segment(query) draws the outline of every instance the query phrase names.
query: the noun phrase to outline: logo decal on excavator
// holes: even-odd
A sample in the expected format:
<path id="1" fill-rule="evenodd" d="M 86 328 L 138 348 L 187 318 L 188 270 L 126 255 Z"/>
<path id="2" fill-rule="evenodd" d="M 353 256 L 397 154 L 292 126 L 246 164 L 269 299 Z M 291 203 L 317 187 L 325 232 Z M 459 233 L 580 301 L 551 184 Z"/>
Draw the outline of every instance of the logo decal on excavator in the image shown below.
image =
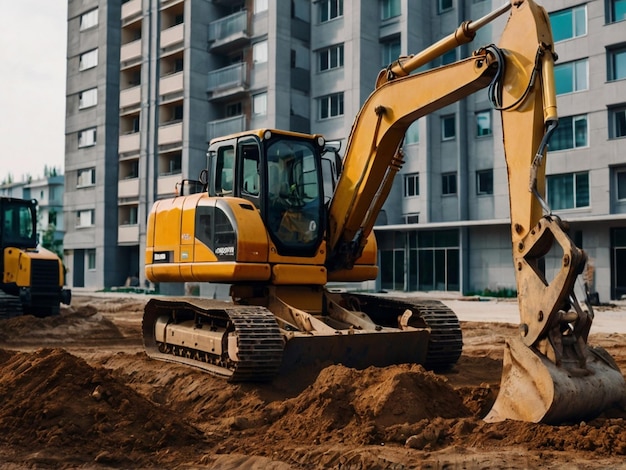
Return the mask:
<path id="1" fill-rule="evenodd" d="M 153 255 L 153 262 L 156 263 L 169 263 L 171 259 L 171 251 L 167 251 L 169 252 L 154 252 Z"/>
<path id="2" fill-rule="evenodd" d="M 215 254 L 218 256 L 234 256 L 235 253 L 234 246 L 228 246 L 224 247 L 219 247 L 215 249 Z"/>

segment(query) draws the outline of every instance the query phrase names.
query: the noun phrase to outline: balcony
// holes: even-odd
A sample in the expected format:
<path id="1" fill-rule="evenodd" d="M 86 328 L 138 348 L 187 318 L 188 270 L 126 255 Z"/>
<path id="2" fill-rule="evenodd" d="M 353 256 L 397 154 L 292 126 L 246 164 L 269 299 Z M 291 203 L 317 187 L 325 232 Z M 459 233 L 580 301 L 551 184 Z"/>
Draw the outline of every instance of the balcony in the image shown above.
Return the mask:
<path id="1" fill-rule="evenodd" d="M 183 80 L 183 71 L 161 77 L 159 87 L 159 93 L 161 96 L 168 95 L 176 93 L 182 93 L 184 85 Z"/>
<path id="2" fill-rule="evenodd" d="M 173 124 L 165 124 L 160 126 L 158 130 L 158 145 L 170 145 L 176 143 L 181 143 L 182 145 L 183 124 L 182 122 L 178 122 Z"/>
<path id="3" fill-rule="evenodd" d="M 133 153 L 138 153 L 140 149 L 140 132 L 134 132 L 136 133 L 121 134 L 119 138 L 119 147 L 118 151 L 120 154 Z"/>
<path id="4" fill-rule="evenodd" d="M 224 49 L 234 49 L 241 47 L 249 42 L 249 37 L 247 29 L 247 13 L 245 10 L 225 17 L 215 21 L 209 24 L 208 39 L 211 52 L 219 52 Z"/>
<path id="5" fill-rule="evenodd" d="M 181 174 L 173 174 L 175 175 L 159 176 L 157 182 L 157 192 L 159 196 L 170 195 L 174 194 L 176 190 L 176 184 L 180 182 L 182 178 Z"/>
<path id="6" fill-rule="evenodd" d="M 161 32 L 160 43 L 160 48 L 162 52 L 167 51 L 178 48 L 183 46 L 184 36 L 184 22 L 166 29 Z"/>
<path id="7" fill-rule="evenodd" d="M 141 86 L 136 86 L 120 91 L 120 109 L 131 108 L 136 107 L 140 105 L 141 99 Z"/>
<path id="8" fill-rule="evenodd" d="M 130 65 L 141 60 L 141 39 L 122 45 L 120 51 L 120 62 L 122 65 L 122 67 L 126 67 Z"/>
<path id="9" fill-rule="evenodd" d="M 118 244 L 139 244 L 139 225 L 123 225 L 118 227 Z"/>
<path id="10" fill-rule="evenodd" d="M 141 0 L 130 0 L 122 5 L 121 9 L 121 13 L 122 25 L 125 25 L 141 17 Z"/>
<path id="11" fill-rule="evenodd" d="M 130 179 L 120 180 L 118 183 L 118 198 L 127 198 L 138 199 L 139 195 L 139 178 L 134 178 Z"/>
<path id="12" fill-rule="evenodd" d="M 215 99 L 227 97 L 231 98 L 236 94 L 244 92 L 248 89 L 247 68 L 245 63 L 239 63 L 220 69 L 213 71 L 208 74 L 208 79 L 207 92 L 212 92 L 212 99 Z"/>
<path id="13" fill-rule="evenodd" d="M 209 141 L 213 138 L 220 136 L 241 132 L 245 130 L 245 114 L 233 117 L 207 122 L 207 140 Z"/>

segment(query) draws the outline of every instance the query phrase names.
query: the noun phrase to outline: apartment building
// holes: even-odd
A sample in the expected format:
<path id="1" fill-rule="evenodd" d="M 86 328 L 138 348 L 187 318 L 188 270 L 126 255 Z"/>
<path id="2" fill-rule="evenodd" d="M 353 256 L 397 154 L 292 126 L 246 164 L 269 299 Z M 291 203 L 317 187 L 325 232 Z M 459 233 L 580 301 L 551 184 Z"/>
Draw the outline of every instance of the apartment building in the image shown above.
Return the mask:
<path id="1" fill-rule="evenodd" d="M 48 232 L 49 240 L 44 240 L 58 246 L 62 252 L 62 245 L 64 234 L 64 214 L 63 205 L 64 175 L 60 174 L 56 174 L 56 169 L 52 174 L 39 178 L 29 178 L 23 181 L 18 182 L 6 183 L 0 185 L 0 196 L 24 199 L 36 199 L 38 204 L 37 211 L 37 230 L 40 242 L 44 241 L 43 236 Z"/>
<path id="2" fill-rule="evenodd" d="M 119 285 L 136 272 L 143 279 L 146 216 L 154 200 L 172 195 L 180 178 L 195 178 L 205 164 L 207 143 L 212 137 L 251 128 L 270 127 L 323 134 L 330 140 L 346 140 L 355 115 L 374 88 L 377 73 L 400 55 L 416 52 L 452 32 L 464 20 L 483 16 L 501 3 L 488 0 L 375 0 L 365 2 L 354 0 L 69 0 L 66 142 L 66 260 L 70 285 L 102 288 Z M 445 290 L 466 292 L 514 288 L 505 161 L 498 113 L 492 107 L 484 91 L 418 120 L 406 133 L 405 162 L 375 230 L 379 241 L 380 288 L 395 290 Z M 626 107 L 624 0 L 548 1 L 559 55 L 557 74 L 561 123 L 548 156 L 548 201 L 557 213 L 571 222 L 573 236 L 591 256 L 595 269 L 595 288 L 603 300 L 626 294 L 626 156 L 617 150 L 625 135 L 624 114 Z M 474 42 L 438 58 L 431 68 L 469 56 L 477 46 L 496 43 L 506 20 L 502 18 L 480 30 Z"/>

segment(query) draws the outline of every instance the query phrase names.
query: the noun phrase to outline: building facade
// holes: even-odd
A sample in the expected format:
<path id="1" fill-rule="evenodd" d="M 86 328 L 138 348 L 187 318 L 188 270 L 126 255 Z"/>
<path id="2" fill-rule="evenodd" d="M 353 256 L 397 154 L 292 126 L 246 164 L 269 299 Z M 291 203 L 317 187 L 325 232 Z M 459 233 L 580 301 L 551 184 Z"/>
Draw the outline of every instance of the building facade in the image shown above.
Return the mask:
<path id="1" fill-rule="evenodd" d="M 269 127 L 324 134 L 328 140 L 346 140 L 356 114 L 373 89 L 378 72 L 399 56 L 417 52 L 454 31 L 463 20 L 481 17 L 501 4 L 488 0 L 380 0 L 364 2 L 353 0 L 69 0 L 66 135 L 66 260 L 70 285 L 102 288 L 122 285 L 127 277 L 136 273 L 143 279 L 146 216 L 154 200 L 174 195 L 176 183 L 183 178 L 195 179 L 205 165 L 207 142 L 213 137 L 252 128 Z M 507 173 L 499 118 L 484 90 L 416 121 L 405 135 L 405 162 L 375 229 L 379 243 L 380 276 L 376 287 L 391 290 L 443 290 L 473 292 L 515 289 L 510 237 Z M 554 211 L 570 222 L 574 240 L 589 253 L 595 269 L 593 288 L 603 300 L 626 294 L 626 155 L 618 149 L 625 136 L 626 56 L 625 0 L 557 0 L 548 2 L 559 58 L 556 71 L 560 125 L 547 158 L 547 199 Z M 469 56 L 478 46 L 497 43 L 506 18 L 501 18 L 479 31 L 475 41 L 439 58 L 428 67 L 436 67 Z M 547 269 L 559 258 L 557 253 L 546 260 Z"/>

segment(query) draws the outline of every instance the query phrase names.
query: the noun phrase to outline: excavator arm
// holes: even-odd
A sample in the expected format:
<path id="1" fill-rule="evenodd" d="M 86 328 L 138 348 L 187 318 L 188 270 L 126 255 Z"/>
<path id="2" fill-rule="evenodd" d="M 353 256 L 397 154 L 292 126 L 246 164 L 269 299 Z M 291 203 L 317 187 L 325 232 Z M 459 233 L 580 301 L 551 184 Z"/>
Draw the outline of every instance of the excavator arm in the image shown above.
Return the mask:
<path id="1" fill-rule="evenodd" d="M 567 235 L 566 225 L 552 213 L 545 200 L 545 158 L 550 136 L 558 124 L 553 68 L 555 57 L 548 14 L 532 0 L 513 0 L 507 4 L 478 21 L 463 23 L 454 33 L 417 55 L 400 59 L 379 74 L 376 86 L 354 121 L 346 149 L 343 170 L 329 209 L 328 270 L 350 269 L 361 254 L 395 177 L 403 163 L 402 144 L 405 132 L 413 121 L 488 86 L 491 100 L 501 114 L 509 186 L 512 244 L 520 313 L 520 336 L 507 341 L 500 395 L 486 420 L 515 419 L 538 422 L 560 422 L 592 415 L 623 399 L 626 394 L 623 375 L 607 353 L 586 346 L 593 315 L 591 305 L 581 306 L 574 293 L 574 283 L 586 263 L 586 256 Z M 445 66 L 415 74 L 410 73 L 448 50 L 472 40 L 476 30 L 509 10 L 510 14 L 499 45 L 479 49 L 470 58 Z M 561 268 L 549 282 L 540 268 L 540 261 L 556 243 L 563 251 Z"/>

